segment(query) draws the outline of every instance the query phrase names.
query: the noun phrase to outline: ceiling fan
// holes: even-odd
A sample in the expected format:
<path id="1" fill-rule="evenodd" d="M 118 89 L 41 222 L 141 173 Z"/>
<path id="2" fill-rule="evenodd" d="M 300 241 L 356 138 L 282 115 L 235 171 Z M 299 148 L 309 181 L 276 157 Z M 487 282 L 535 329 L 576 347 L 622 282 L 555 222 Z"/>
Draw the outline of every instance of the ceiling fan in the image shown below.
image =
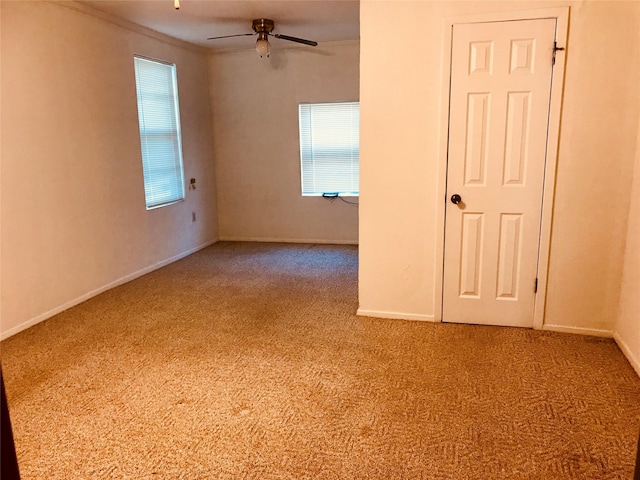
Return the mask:
<path id="1" fill-rule="evenodd" d="M 270 57 L 270 46 L 268 37 L 272 36 L 279 39 L 286 40 L 311 46 L 316 46 L 319 44 L 315 41 L 289 36 L 272 32 L 275 26 L 275 21 L 268 19 L 256 19 L 252 21 L 252 28 L 255 33 L 249 33 L 212 37 L 208 38 L 208 40 L 213 40 L 233 37 L 258 35 L 256 43 L 256 50 L 262 59 L 263 56 Z"/>

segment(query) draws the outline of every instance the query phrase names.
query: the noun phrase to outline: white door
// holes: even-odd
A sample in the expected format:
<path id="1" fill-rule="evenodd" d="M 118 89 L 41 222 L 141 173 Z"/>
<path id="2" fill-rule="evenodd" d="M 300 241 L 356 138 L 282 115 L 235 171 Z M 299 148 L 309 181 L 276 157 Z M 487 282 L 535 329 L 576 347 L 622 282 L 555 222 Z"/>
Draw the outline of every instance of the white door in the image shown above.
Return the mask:
<path id="1" fill-rule="evenodd" d="M 448 322 L 533 327 L 533 320 L 547 134 L 556 19 L 527 20 L 453 25 L 449 133 L 443 299 L 443 321 Z"/>

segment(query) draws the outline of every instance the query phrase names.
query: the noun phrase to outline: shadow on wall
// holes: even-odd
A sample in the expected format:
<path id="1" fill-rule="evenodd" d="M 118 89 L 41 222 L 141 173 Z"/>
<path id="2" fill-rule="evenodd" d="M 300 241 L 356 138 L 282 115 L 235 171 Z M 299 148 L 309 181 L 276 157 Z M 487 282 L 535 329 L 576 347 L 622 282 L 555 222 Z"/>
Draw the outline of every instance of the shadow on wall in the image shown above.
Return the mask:
<path id="1" fill-rule="evenodd" d="M 636 463 L 635 469 L 634 480 L 640 480 L 640 433 L 639 435 L 638 446 L 637 450 Z"/>
<path id="2" fill-rule="evenodd" d="M 1 398 L 1 410 L 0 427 L 1 431 L 0 444 L 0 477 L 4 480 L 20 480 L 14 441 L 9 414 L 4 383 L 2 376 L 1 366 L 0 368 Z"/>

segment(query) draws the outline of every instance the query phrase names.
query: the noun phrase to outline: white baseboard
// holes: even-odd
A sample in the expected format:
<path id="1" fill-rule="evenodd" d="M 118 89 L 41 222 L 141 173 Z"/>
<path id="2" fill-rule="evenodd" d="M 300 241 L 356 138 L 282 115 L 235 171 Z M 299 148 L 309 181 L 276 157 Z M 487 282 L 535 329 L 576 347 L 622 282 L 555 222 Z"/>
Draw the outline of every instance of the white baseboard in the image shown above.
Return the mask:
<path id="1" fill-rule="evenodd" d="M 417 314 L 413 313 L 380 311 L 373 310 L 369 310 L 358 308 L 357 315 L 370 317 L 390 319 L 410 320 L 421 321 L 434 322 L 432 323 L 438 322 L 433 315 Z"/>
<path id="2" fill-rule="evenodd" d="M 563 333 L 568 333 L 586 335 L 602 337 L 611 338 L 613 337 L 613 331 L 611 330 L 597 329 L 556 325 L 544 324 L 541 330 Z"/>
<path id="3" fill-rule="evenodd" d="M 316 239 L 302 239 L 280 238 L 250 237 L 233 237 L 223 236 L 218 239 L 221 241 L 253 242 L 274 243 L 285 243 L 308 244 L 324 244 L 331 245 L 329 244 L 340 245 L 358 245 L 358 240 L 338 240 Z"/>
<path id="4" fill-rule="evenodd" d="M 617 332 L 614 332 L 613 337 L 621 350 L 631 365 L 640 377 L 640 358 L 636 358 L 630 348 Z"/>
<path id="5" fill-rule="evenodd" d="M 5 331 L 0 332 L 0 340 L 3 340 L 16 334 L 49 318 L 81 303 L 106 291 L 129 282 L 144 275 L 190 255 L 211 245 L 215 244 L 219 240 L 214 240 L 200 245 L 194 248 L 139 270 L 116 280 L 80 296 L 48 311 L 36 316 L 21 324 Z"/>

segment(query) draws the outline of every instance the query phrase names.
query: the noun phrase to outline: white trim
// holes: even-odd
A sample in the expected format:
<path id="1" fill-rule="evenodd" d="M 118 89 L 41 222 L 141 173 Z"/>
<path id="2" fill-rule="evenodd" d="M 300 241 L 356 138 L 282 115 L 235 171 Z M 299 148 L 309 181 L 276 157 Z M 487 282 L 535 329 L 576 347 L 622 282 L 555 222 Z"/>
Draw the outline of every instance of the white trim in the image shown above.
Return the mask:
<path id="1" fill-rule="evenodd" d="M 542 330 L 555 332 L 562 333 L 567 333 L 585 335 L 601 337 L 612 338 L 613 336 L 613 331 L 611 330 L 578 327 L 558 325 L 543 324 Z"/>
<path id="2" fill-rule="evenodd" d="M 483 13 L 459 15 L 454 15 L 445 17 L 445 23 L 452 24 L 486 23 L 491 22 L 502 22 L 522 20 L 560 18 L 566 15 L 568 20 L 569 8 L 568 6 L 565 7 L 553 7 L 534 9 L 515 11 L 509 11 L 493 13 Z"/>
<path id="3" fill-rule="evenodd" d="M 631 349 L 622 338 L 617 331 L 613 333 L 613 337 L 620 349 L 623 353 L 639 377 L 640 375 L 640 359 L 635 357 Z"/>
<path id="4" fill-rule="evenodd" d="M 219 241 L 244 242 L 253 242 L 276 243 L 285 243 L 308 244 L 319 244 L 352 245 L 358 245 L 358 240 L 342 240 L 320 239 L 310 239 L 288 238 L 253 237 L 220 236 Z"/>
<path id="5" fill-rule="evenodd" d="M 215 244 L 219 240 L 213 240 L 200 245 L 194 248 L 162 261 L 156 263 L 127 275 L 105 285 L 80 296 L 35 317 L 17 326 L 5 331 L 0 332 L 0 340 L 3 340 L 58 314 L 106 291 L 129 282 L 144 275 L 190 255 L 211 245 Z"/>
<path id="6" fill-rule="evenodd" d="M 369 317 L 390 319 L 407 320 L 422 321 L 433 322 L 437 322 L 433 315 L 417 314 L 412 313 L 396 312 L 392 312 L 371 310 L 367 310 L 358 308 L 357 313 L 358 316 L 364 316 Z"/>
<path id="7" fill-rule="evenodd" d="M 436 196 L 443 203 L 437 208 L 436 229 L 436 246 L 435 265 L 436 279 L 434 291 L 434 319 L 442 322 L 444 266 L 444 249 L 446 201 L 446 184 L 448 145 L 452 33 L 453 24 L 510 21 L 551 18 L 556 18 L 556 39 L 559 46 L 566 47 L 568 35 L 569 7 L 552 7 L 532 10 L 505 12 L 493 14 L 480 14 L 445 17 L 443 21 L 443 46 L 441 64 L 441 72 L 440 138 Z M 553 206 L 554 201 L 562 102 L 564 88 L 566 51 L 558 51 L 553 72 L 549 116 L 542 211 L 538 260 L 538 291 L 535 299 L 533 325 L 534 329 L 546 328 L 544 322 L 547 288 Z"/>
<path id="8" fill-rule="evenodd" d="M 555 196 L 556 174 L 557 168 L 561 118 L 565 76 L 566 51 L 556 51 L 556 61 L 553 71 L 549 116 L 546 156 L 544 187 L 538 257 L 538 290 L 535 298 L 533 327 L 538 330 L 544 327 L 551 241 L 551 232 L 553 217 L 553 207 Z M 566 47 L 568 38 L 569 7 L 550 9 L 557 11 L 556 40 L 560 47 Z"/>

